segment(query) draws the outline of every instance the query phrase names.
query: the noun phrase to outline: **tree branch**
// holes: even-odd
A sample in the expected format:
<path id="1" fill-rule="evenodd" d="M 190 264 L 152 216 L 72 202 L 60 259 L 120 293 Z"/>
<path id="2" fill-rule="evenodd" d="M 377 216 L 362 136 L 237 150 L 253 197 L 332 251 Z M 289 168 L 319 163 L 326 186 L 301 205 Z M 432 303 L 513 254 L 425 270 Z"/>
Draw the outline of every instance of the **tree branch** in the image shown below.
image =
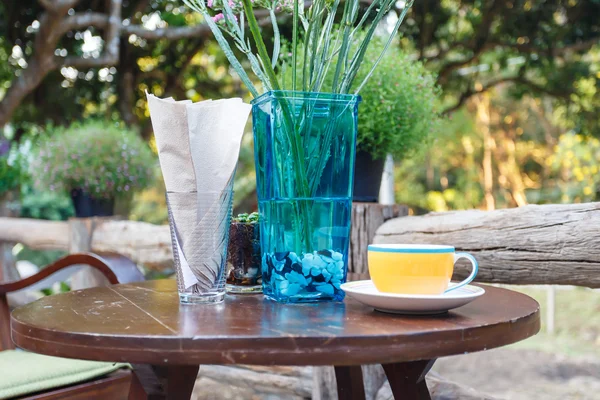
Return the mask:
<path id="1" fill-rule="evenodd" d="M 56 8 L 56 4 L 51 0 L 38 0 L 38 1 L 43 8 L 50 11 L 55 9 Z"/>
<path id="2" fill-rule="evenodd" d="M 90 27 L 95 27 L 101 29 L 105 29 L 109 22 L 109 18 L 106 14 L 102 13 L 94 12 L 86 12 L 82 13 L 78 13 L 74 15 L 66 17 L 61 25 L 61 34 L 65 33 L 72 30 L 79 30 Z"/>
<path id="3" fill-rule="evenodd" d="M 478 89 L 470 87 L 461 94 L 457 102 L 453 105 L 443 110 L 442 115 L 448 115 L 456 111 L 470 98 L 475 95 L 483 93 L 501 84 L 510 82 L 519 84 L 526 86 L 534 92 L 546 94 L 558 98 L 570 99 L 569 98 L 571 91 L 558 91 L 549 89 L 539 85 L 521 76 L 515 76 L 511 77 L 505 77 L 490 81 L 483 85 Z"/>
<path id="4" fill-rule="evenodd" d="M 188 38 L 209 36 L 210 30 L 207 25 L 201 24 L 192 26 L 172 27 L 150 30 L 141 25 L 123 25 L 119 23 L 119 35 L 126 36 L 133 34 L 141 38 L 148 40 L 161 40 L 159 39 L 174 40 Z M 69 31 L 85 29 L 89 27 L 95 27 L 101 29 L 106 29 L 109 24 L 109 18 L 106 14 L 94 12 L 86 12 L 66 17 L 61 27 L 61 33 L 63 34 Z"/>
<path id="5" fill-rule="evenodd" d="M 573 90 L 567 88 L 562 91 L 549 89 L 549 88 L 539 85 L 521 76 L 516 76 L 512 81 L 519 84 L 526 86 L 535 92 L 545 94 L 557 98 L 561 98 L 566 100 L 570 100 L 570 96 L 573 92 Z"/>
<path id="6" fill-rule="evenodd" d="M 62 9 L 68 9 L 73 7 L 80 1 L 78 0 L 57 0 L 53 2 Z"/>
<path id="7" fill-rule="evenodd" d="M 492 25 L 499 9 L 504 3 L 504 1 L 498 0 L 492 0 L 487 8 L 482 11 L 483 15 L 482 20 L 478 27 L 475 35 L 470 42 L 470 48 L 472 52 L 471 56 L 460 60 L 450 62 L 442 66 L 438 74 L 438 83 L 442 83 L 446 81 L 451 72 L 472 62 L 477 60 L 485 49 L 490 33 Z"/>
<path id="8" fill-rule="evenodd" d="M 129 35 L 133 34 L 141 38 L 148 40 L 160 40 L 158 39 L 174 40 L 209 35 L 211 31 L 207 24 L 199 24 L 198 25 L 181 27 L 163 28 L 152 30 L 147 29 L 141 25 L 130 25 L 121 27 L 121 35 Z"/>
<path id="9" fill-rule="evenodd" d="M 56 64 L 70 66 L 77 68 L 88 68 L 118 65 L 119 57 L 120 32 L 122 25 L 122 0 L 110 0 L 110 12 L 108 17 L 104 17 L 106 24 L 105 28 L 104 47 L 102 55 L 96 58 L 72 57 L 67 57 L 63 59 L 58 59 Z M 80 17 L 81 21 L 71 20 L 72 24 L 83 22 L 86 20 L 89 22 L 94 21 L 99 22 L 102 14 L 94 13 L 86 13 L 86 14 L 72 17 Z M 64 19 L 68 20 L 71 17 Z"/>
<path id="10" fill-rule="evenodd" d="M 458 110 L 468 99 L 477 94 L 483 93 L 503 83 L 512 81 L 515 78 L 511 77 L 506 78 L 502 78 L 489 82 L 481 87 L 479 90 L 475 89 L 471 86 L 465 91 L 461 94 L 457 102 L 453 105 L 443 110 L 442 115 L 448 115 Z"/>
<path id="11" fill-rule="evenodd" d="M 50 12 L 60 12 L 65 11 L 75 6 L 80 0 L 37 0 L 43 8 Z"/>
<path id="12" fill-rule="evenodd" d="M 110 8 L 109 23 L 106 32 L 104 53 L 110 60 L 114 60 L 115 64 L 117 64 L 119 59 L 120 29 L 122 25 L 122 0 L 110 0 Z"/>
<path id="13" fill-rule="evenodd" d="M 495 41 L 491 41 L 486 45 L 486 49 L 489 49 L 498 46 L 498 47 L 511 48 L 523 53 L 536 54 L 553 57 L 559 57 L 564 55 L 569 52 L 578 52 L 588 50 L 597 44 L 600 44 L 600 37 L 596 37 L 588 40 L 578 42 L 570 45 L 566 45 L 561 47 L 544 49 L 528 44 L 506 43 Z"/>
<path id="14" fill-rule="evenodd" d="M 99 57 L 93 58 L 88 58 L 73 56 L 71 57 L 59 58 L 58 57 L 56 61 L 58 65 L 63 66 L 69 66 L 77 69 L 81 69 L 98 68 L 114 66 L 118 64 L 118 59 L 106 54 L 104 54 Z"/>

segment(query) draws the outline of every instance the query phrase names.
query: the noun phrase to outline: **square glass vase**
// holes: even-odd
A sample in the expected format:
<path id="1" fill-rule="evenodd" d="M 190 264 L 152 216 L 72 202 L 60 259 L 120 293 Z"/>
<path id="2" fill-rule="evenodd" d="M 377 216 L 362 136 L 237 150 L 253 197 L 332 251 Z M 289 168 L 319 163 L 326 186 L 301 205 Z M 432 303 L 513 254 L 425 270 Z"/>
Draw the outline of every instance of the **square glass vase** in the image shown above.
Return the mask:
<path id="1" fill-rule="evenodd" d="M 350 232 L 358 105 L 361 98 L 356 95 L 282 91 L 271 91 L 253 100 L 252 110 L 258 202 L 260 215 L 261 261 L 263 292 L 267 298 L 285 303 L 330 301 L 343 301 L 344 293 L 339 286 L 346 281 Z"/>

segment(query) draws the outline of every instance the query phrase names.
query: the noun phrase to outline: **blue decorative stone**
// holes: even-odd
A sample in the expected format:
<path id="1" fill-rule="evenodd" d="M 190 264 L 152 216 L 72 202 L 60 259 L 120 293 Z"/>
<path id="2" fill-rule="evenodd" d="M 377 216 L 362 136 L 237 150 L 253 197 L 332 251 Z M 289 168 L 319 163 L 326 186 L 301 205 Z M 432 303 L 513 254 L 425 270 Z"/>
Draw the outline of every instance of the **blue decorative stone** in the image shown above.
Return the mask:
<path id="1" fill-rule="evenodd" d="M 339 269 L 336 264 L 332 262 L 333 263 L 328 264 L 327 268 L 325 269 L 331 274 L 335 274 Z"/>
<path id="2" fill-rule="evenodd" d="M 331 251 L 329 250 L 321 250 L 316 253 L 322 256 L 331 257 L 332 255 Z"/>
<path id="3" fill-rule="evenodd" d="M 330 284 L 326 284 L 324 285 L 319 285 L 317 288 L 318 291 L 329 295 L 333 295 L 334 293 L 334 286 Z"/>
<path id="4" fill-rule="evenodd" d="M 325 268 L 327 265 L 327 263 L 320 257 L 315 257 L 313 260 L 312 265 L 315 267 L 321 268 Z"/>
<path id="5" fill-rule="evenodd" d="M 334 263 L 334 260 L 332 258 L 324 256 L 321 256 L 321 258 L 325 263 L 329 264 Z"/>
<path id="6" fill-rule="evenodd" d="M 312 267 L 308 261 L 303 260 L 302 263 L 302 274 L 306 276 L 310 276 Z"/>
<path id="7" fill-rule="evenodd" d="M 288 296 L 293 296 L 299 293 L 302 288 L 300 284 L 294 284 L 296 283 L 292 284 L 289 284 L 286 288 L 281 290 L 281 293 Z"/>
<path id="8" fill-rule="evenodd" d="M 303 294 L 312 293 L 312 296 L 325 296 L 337 300 L 342 300 L 344 295 L 340 288 L 344 277 L 344 268 L 343 255 L 335 251 L 326 250 L 318 252 L 308 253 L 299 256 L 293 252 L 280 252 L 263 255 L 263 269 L 267 270 L 263 275 L 265 282 L 269 282 L 278 294 L 289 298 L 302 298 Z"/>
<path id="9" fill-rule="evenodd" d="M 285 280 L 280 280 L 282 281 L 276 281 L 275 283 L 279 290 L 283 290 L 287 288 L 289 286 L 289 282 Z"/>

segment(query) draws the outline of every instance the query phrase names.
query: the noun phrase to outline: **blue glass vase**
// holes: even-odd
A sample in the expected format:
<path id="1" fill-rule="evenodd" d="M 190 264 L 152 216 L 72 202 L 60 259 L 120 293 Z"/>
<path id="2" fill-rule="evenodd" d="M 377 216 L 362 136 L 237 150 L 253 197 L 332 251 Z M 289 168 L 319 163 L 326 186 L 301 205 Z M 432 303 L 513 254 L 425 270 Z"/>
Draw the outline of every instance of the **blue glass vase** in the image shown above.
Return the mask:
<path id="1" fill-rule="evenodd" d="M 260 217 L 263 293 L 270 299 L 282 302 L 342 301 L 345 296 L 339 286 L 346 281 L 350 232 L 352 196 L 359 96 L 343 94 L 282 91 L 271 91 L 255 99 L 252 104 L 257 189 Z"/>

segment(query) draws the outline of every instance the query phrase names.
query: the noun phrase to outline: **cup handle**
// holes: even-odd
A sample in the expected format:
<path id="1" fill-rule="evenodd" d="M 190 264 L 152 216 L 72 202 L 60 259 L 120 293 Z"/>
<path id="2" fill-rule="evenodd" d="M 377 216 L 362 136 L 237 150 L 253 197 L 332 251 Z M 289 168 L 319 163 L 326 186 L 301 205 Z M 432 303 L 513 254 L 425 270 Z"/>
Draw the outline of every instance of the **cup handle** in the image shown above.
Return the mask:
<path id="1" fill-rule="evenodd" d="M 466 279 L 455 285 L 447 289 L 444 293 L 447 293 L 453 290 L 457 289 L 466 285 L 473 281 L 476 276 L 478 272 L 478 264 L 475 258 L 471 254 L 462 252 L 458 252 L 454 254 L 454 263 L 456 263 L 459 259 L 463 258 L 467 259 L 471 262 L 472 266 L 472 271 L 470 275 Z"/>

